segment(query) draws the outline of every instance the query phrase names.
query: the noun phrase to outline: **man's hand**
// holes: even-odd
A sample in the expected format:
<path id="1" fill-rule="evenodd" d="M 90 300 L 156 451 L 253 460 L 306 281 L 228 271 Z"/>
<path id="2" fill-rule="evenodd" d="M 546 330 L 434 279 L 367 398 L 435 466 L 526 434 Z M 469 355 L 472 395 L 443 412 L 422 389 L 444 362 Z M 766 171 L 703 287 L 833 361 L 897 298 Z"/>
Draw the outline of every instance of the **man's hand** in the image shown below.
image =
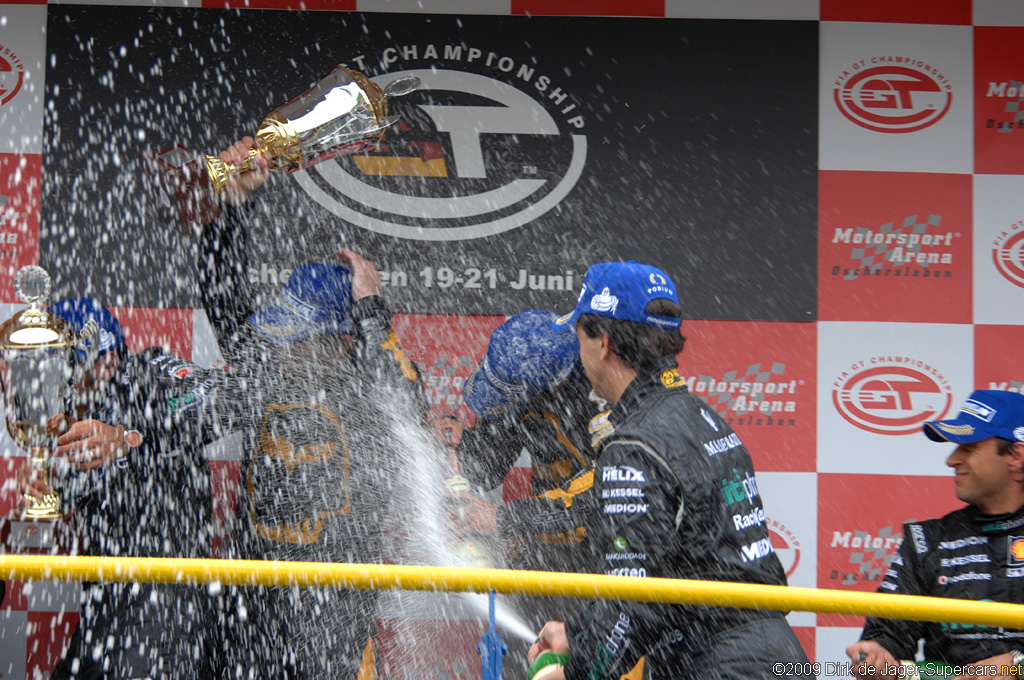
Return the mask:
<path id="1" fill-rule="evenodd" d="M 352 274 L 352 292 L 353 302 L 368 296 L 379 295 L 381 291 L 380 277 L 373 264 L 350 249 L 340 248 L 337 255 L 338 259 L 348 264 Z"/>
<path id="2" fill-rule="evenodd" d="M 65 456 L 72 468 L 78 471 L 92 470 L 111 463 L 124 454 L 124 428 L 120 426 L 112 426 L 97 420 L 90 419 L 76 422 L 62 435 L 57 440 L 58 447 L 56 451 L 57 455 Z"/>
<path id="3" fill-rule="evenodd" d="M 565 631 L 565 623 L 556 621 L 549 621 L 544 626 L 539 635 L 537 640 L 530 648 L 528 652 L 528 660 L 531 664 L 542 652 L 548 649 L 560 654 L 570 655 L 569 643 Z M 545 680 L 564 680 L 564 672 L 563 668 L 557 668 L 545 676 Z"/>
<path id="4" fill-rule="evenodd" d="M 229 177 L 223 196 L 226 203 L 233 205 L 239 205 L 246 202 L 250 194 L 262 185 L 267 179 L 269 175 L 269 162 L 263 153 L 255 155 L 254 162 L 256 167 L 252 170 Z M 246 136 L 219 154 L 221 160 L 234 165 L 240 165 L 246 162 L 254 145 L 253 137 Z"/>
<path id="5" fill-rule="evenodd" d="M 852 672 L 854 679 L 887 677 L 881 674 L 887 665 L 892 669 L 900 664 L 892 654 L 878 643 L 870 640 L 864 640 L 856 643 L 847 648 L 846 653 L 854 665 Z M 869 667 L 873 668 L 873 671 L 868 671 Z"/>
<path id="6" fill-rule="evenodd" d="M 456 497 L 461 504 L 449 511 L 449 521 L 452 528 L 452 538 L 458 538 L 469 534 L 492 535 L 497 533 L 496 515 L 498 507 L 472 494 L 461 492 Z"/>
<path id="7" fill-rule="evenodd" d="M 23 498 L 34 498 L 38 500 L 44 500 L 47 495 L 53 493 L 52 487 L 42 481 L 41 471 L 27 460 L 16 473 L 16 483 L 19 496 Z"/>
<path id="8" fill-rule="evenodd" d="M 461 442 L 464 430 L 462 423 L 456 418 L 448 415 L 427 419 L 435 436 L 443 445 L 447 446 L 458 447 Z"/>

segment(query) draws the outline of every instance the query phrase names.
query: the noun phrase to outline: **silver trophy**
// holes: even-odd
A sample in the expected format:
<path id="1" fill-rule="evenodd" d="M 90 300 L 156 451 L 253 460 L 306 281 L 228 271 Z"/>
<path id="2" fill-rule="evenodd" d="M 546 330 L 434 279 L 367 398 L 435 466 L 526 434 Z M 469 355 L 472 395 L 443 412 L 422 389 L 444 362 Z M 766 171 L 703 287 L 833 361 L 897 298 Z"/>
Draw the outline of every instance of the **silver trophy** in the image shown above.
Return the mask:
<path id="1" fill-rule="evenodd" d="M 31 265 L 21 268 L 14 279 L 18 297 L 31 306 L 18 312 L 0 326 L 0 386 L 2 390 L 7 430 L 17 445 L 25 451 L 39 479 L 49 484 L 50 478 L 49 464 L 55 450 L 57 437 L 69 426 L 76 353 L 79 336 L 67 322 L 51 313 L 43 306 L 50 295 L 50 277 L 42 267 Z M 51 521 L 60 519 L 63 515 L 60 498 L 55 492 L 41 500 L 26 496 L 27 504 L 23 511 L 23 519 Z"/>
<path id="2" fill-rule="evenodd" d="M 180 145 L 166 149 L 154 158 L 161 171 L 157 176 L 161 206 L 157 208 L 162 222 L 172 222 L 179 218 L 184 225 L 204 224 L 216 218 L 219 211 L 217 197 L 226 187 L 230 177 L 254 169 L 256 155 L 266 156 L 271 171 L 291 173 L 334 157 L 353 154 L 377 148 L 385 131 L 399 120 L 398 116 L 388 114 L 388 99 L 410 93 L 420 86 L 420 78 L 409 76 L 395 79 L 382 88 L 363 74 L 339 65 L 313 87 L 266 115 L 254 135 L 254 147 L 246 161 L 237 165 L 225 162 L 213 155 L 196 156 Z"/>

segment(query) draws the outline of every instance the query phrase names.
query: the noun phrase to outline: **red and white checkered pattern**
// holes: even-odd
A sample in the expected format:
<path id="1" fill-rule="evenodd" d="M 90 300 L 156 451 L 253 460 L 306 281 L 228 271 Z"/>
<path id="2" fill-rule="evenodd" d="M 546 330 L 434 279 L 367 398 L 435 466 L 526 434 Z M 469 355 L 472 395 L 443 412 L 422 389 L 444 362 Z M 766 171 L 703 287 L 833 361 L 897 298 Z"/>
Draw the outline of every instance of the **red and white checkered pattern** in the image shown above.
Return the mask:
<path id="1" fill-rule="evenodd" d="M 918 435 L 922 419 L 948 415 L 973 388 L 1021 390 L 1024 385 L 1024 331 L 1018 323 L 1024 311 L 1024 35 L 1024 4 L 1014 0 L 936 0 L 930 3 L 877 0 L 407 0 L 203 0 L 203 7 L 377 12 L 627 16 L 818 21 L 820 25 L 818 322 L 812 323 L 688 321 L 683 329 L 690 339 L 680 363 L 693 389 L 735 425 L 755 456 L 775 544 L 793 585 L 874 591 L 884 562 L 895 550 L 902 522 L 943 514 L 957 505 L 943 464 L 947 451 Z M 0 5 L 0 240 L 0 303 L 4 319 L 16 308 L 9 283 L 18 267 L 37 260 L 47 4 L 30 2 Z M 0 614 L 0 678 L 44 677 L 76 616 L 74 586 L 13 584 Z M 459 388 L 501 317 L 458 318 L 405 315 L 395 321 L 406 348 L 421 367 L 434 412 L 467 415 Z M 132 347 L 160 342 L 203 365 L 221 365 L 204 315 L 186 310 L 115 310 L 129 329 Z M 843 649 L 860 634 L 858 617 L 795 613 L 790 616 L 813 660 L 844 661 Z M 465 620 L 468 632 L 453 637 L 433 668 L 439 672 L 476 677 L 480 666 L 466 637 L 483 632 Z M 239 454 L 237 441 L 211 447 L 223 517 L 231 511 Z M 389 675 L 403 676 L 393 648 L 402 644 L 396 619 L 385 615 L 383 649 Z M 506 499 L 524 493 L 529 475 L 525 457 L 506 488 Z M 6 438 L 0 474 L 8 477 L 21 458 Z M 441 640 L 437 620 L 422 621 L 423 639 Z M 141 0 L 93 4 L 185 4 Z M 0 496 L 0 512 L 13 508 L 10 493 Z"/>

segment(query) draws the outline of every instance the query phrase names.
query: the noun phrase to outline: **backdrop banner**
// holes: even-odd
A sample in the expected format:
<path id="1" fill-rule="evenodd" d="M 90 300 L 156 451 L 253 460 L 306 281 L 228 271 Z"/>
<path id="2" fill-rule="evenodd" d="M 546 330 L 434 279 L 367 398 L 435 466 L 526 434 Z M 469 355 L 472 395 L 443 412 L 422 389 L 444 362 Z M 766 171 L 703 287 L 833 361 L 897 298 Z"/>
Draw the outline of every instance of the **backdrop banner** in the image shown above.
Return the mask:
<path id="1" fill-rule="evenodd" d="M 391 102 L 391 112 L 401 116 L 379 147 L 333 158 L 295 174 L 275 174 L 253 199 L 262 218 L 253 230 L 249 280 L 271 293 L 298 263 L 334 260 L 339 245 L 364 253 L 380 268 L 395 310 L 422 313 L 507 314 L 529 307 L 569 309 L 589 263 L 631 258 L 660 265 L 677 279 L 687 318 L 813 321 L 816 317 L 818 22 L 765 22 L 493 16 L 464 16 L 119 7 L 117 21 L 101 20 L 103 6 L 51 6 L 47 16 L 47 94 L 42 194 L 41 261 L 56 277 L 60 293 L 121 295 L 116 304 L 150 307 L 194 307 L 194 237 L 155 219 L 142 190 L 146 173 L 138 158 L 178 145 L 196 153 L 216 153 L 257 128 L 263 116 L 304 91 L 339 63 L 363 72 L 382 85 L 406 74 L 420 77 L 421 89 Z M 78 258 L 79 247 L 99 256 Z"/>

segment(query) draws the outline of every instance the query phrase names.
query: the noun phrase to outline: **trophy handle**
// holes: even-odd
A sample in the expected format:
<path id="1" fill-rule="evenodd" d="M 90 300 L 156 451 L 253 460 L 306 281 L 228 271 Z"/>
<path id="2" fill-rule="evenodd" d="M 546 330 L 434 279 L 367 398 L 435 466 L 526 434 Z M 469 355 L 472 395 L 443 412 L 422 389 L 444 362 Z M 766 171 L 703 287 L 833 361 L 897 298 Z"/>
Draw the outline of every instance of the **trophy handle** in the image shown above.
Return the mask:
<path id="1" fill-rule="evenodd" d="M 256 148 L 250 149 L 248 158 L 242 163 L 237 165 L 223 161 L 217 156 L 203 155 L 213 187 L 216 193 L 222 192 L 226 186 L 230 177 L 252 170 L 256 168 L 255 157 L 264 152 Z"/>
<path id="2" fill-rule="evenodd" d="M 384 97 L 396 97 L 403 96 L 419 88 L 421 84 L 420 78 L 413 76 L 407 76 L 393 80 L 388 83 L 383 90 Z"/>

